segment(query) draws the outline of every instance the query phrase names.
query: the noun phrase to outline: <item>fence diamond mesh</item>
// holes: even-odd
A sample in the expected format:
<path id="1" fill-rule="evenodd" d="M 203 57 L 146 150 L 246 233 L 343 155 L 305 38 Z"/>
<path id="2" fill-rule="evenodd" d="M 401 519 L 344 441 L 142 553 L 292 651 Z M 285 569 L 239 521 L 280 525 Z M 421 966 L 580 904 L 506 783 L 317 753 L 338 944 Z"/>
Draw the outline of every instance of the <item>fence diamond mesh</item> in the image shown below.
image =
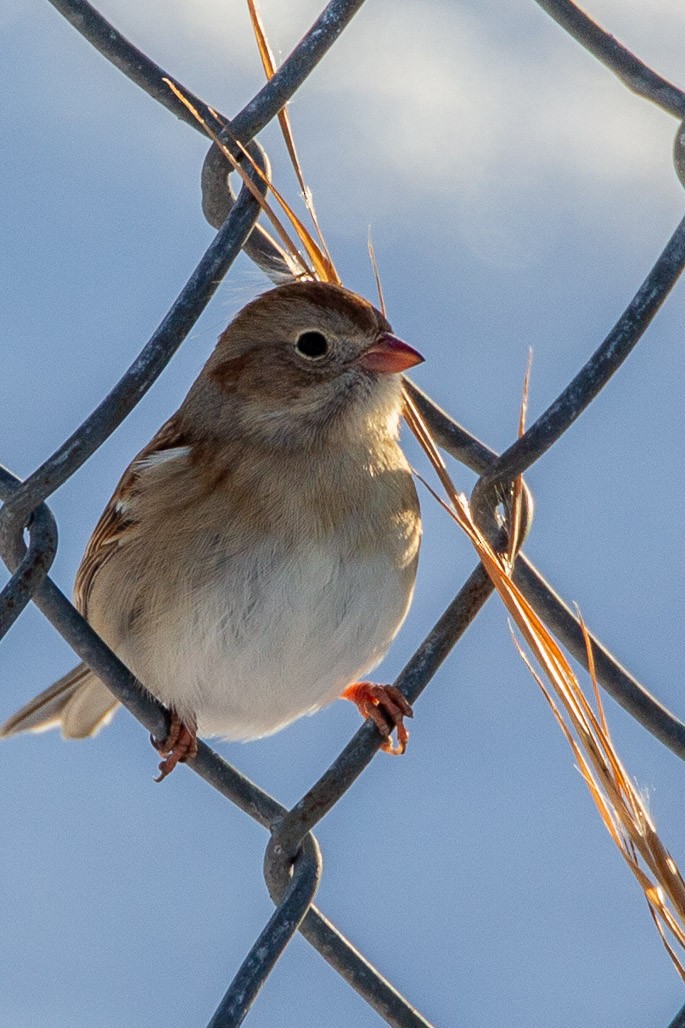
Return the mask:
<path id="1" fill-rule="evenodd" d="M 414 728 L 409 753 L 399 768 L 398 763 L 379 757 L 376 761 L 380 740 L 373 726 L 364 724 L 337 754 L 330 742 L 330 714 L 321 724 L 328 725 L 314 752 L 320 766 L 328 767 L 312 782 L 311 764 L 301 759 L 300 748 L 311 746 L 311 733 L 317 733 L 315 721 L 294 730 L 294 743 L 286 741 L 264 742 L 264 761 L 286 760 L 287 746 L 296 754 L 295 763 L 303 762 L 301 780 L 309 774 L 308 784 L 288 803 L 280 803 L 203 742 L 190 768 L 223 797 L 270 833 L 264 861 L 264 875 L 274 911 L 265 915 L 257 931 L 250 936 L 251 924 L 234 933 L 234 937 L 251 936 L 248 953 L 236 971 L 238 961 L 219 959 L 233 930 L 231 909 L 240 909 L 222 896 L 215 896 L 216 921 L 200 927 L 179 916 L 175 892 L 184 889 L 183 881 L 161 883 L 161 893 L 150 897 L 145 913 L 165 937 L 177 937 L 179 946 L 201 947 L 211 968 L 203 994 L 208 1009 L 217 1006 L 209 1024 L 220 1027 L 241 1024 L 263 986 L 266 993 L 257 1002 L 252 1017 L 259 1018 L 260 1003 L 265 1001 L 271 974 L 277 979 L 279 958 L 300 934 L 359 996 L 366 1006 L 355 1006 L 356 1013 L 342 1015 L 348 1024 L 357 1017 L 360 1024 L 368 1009 L 394 1025 L 425 1025 L 430 1023 L 480 1023 L 479 1015 L 467 1011 L 488 1009 L 489 1000 L 467 999 L 470 987 L 466 973 L 457 974 L 452 963 L 463 953 L 465 968 L 470 965 L 465 953 L 470 947 L 479 905 L 470 897 L 488 889 L 488 880 L 466 875 L 457 856 L 475 828 L 462 819 L 450 829 L 464 836 L 458 845 L 451 841 L 439 846 L 415 828 L 421 824 L 425 833 L 428 810 L 426 797 L 410 791 L 415 788 L 410 779 L 424 775 L 424 787 L 444 790 L 448 796 L 461 788 L 458 776 L 442 781 L 436 751 L 466 749 L 457 715 L 463 718 L 465 706 L 453 707 L 441 714 L 436 708 L 433 739 L 422 744 L 427 748 L 412 767 L 412 747 L 419 746 L 422 729 L 418 722 Z M 656 327 L 649 326 L 666 301 L 666 311 L 679 307 L 677 299 L 667 300 L 685 264 L 685 219 L 678 225 L 676 216 L 671 218 L 670 228 L 657 231 L 652 224 L 643 238 L 659 241 L 649 249 L 647 243 L 634 244 L 640 260 L 624 261 L 621 252 L 616 252 L 621 285 L 601 286 L 597 271 L 597 292 L 577 293 L 577 320 L 573 322 L 571 301 L 566 312 L 568 324 L 558 333 L 566 348 L 555 347 L 555 339 L 536 341 L 536 361 L 552 363 L 557 356 L 560 365 L 549 378 L 555 385 L 544 398 L 537 390 L 532 393 L 536 412 L 528 431 L 515 440 L 516 406 L 528 341 L 517 338 L 514 346 L 511 333 L 500 343 L 512 352 L 515 367 L 520 367 L 521 375 L 514 381 L 501 372 L 510 367 L 509 354 L 501 366 L 490 367 L 475 384 L 461 370 L 458 382 L 440 371 L 441 361 L 452 375 L 447 339 L 458 349 L 454 322 L 457 285 L 447 282 L 447 275 L 456 273 L 445 256 L 446 280 L 429 285 L 437 293 L 446 284 L 443 315 L 434 323 L 445 343 L 445 354 L 428 352 L 436 370 L 432 382 L 440 390 L 441 407 L 416 385 L 409 388 L 441 448 L 477 478 L 470 499 L 481 525 L 488 526 L 514 478 L 523 473 L 536 493 L 535 466 L 540 459 L 546 474 L 561 481 L 555 495 L 545 478 L 538 516 L 561 553 L 575 547 L 574 526 L 587 514 L 590 529 L 584 546 L 571 556 L 580 584 L 566 572 L 577 593 L 572 596 L 584 605 L 583 580 L 594 585 L 601 559 L 592 556 L 597 521 L 614 521 L 615 511 L 598 509 L 594 483 L 597 477 L 610 477 L 624 461 L 627 478 L 621 495 L 621 504 L 632 509 L 638 537 L 649 537 L 655 552 L 663 552 L 663 576 L 673 578 L 679 571 L 682 580 L 682 545 L 678 551 L 677 535 L 668 535 L 664 518 L 650 519 L 652 505 L 661 511 L 678 503 L 678 494 L 656 493 L 656 501 L 650 499 L 649 488 L 635 478 L 635 465 L 650 461 L 650 468 L 659 468 L 648 481 L 678 476 L 677 451 L 656 455 L 658 449 L 668 450 L 670 436 L 658 433 L 666 420 L 677 428 L 681 407 L 675 389 L 677 358 L 670 352 L 649 367 L 650 383 L 639 382 L 645 401 L 638 409 L 621 407 L 627 401 L 606 385 L 640 341 L 659 335 Z M 71 311 L 62 304 L 58 279 L 52 273 L 54 252 L 49 259 L 40 259 L 40 239 L 25 240 L 34 268 L 35 301 L 49 307 L 62 332 L 69 332 L 70 315 L 87 324 L 93 349 L 82 357 L 85 363 L 103 361 L 107 366 L 107 382 L 114 383 L 103 398 L 80 396 L 75 364 L 64 378 L 59 372 L 59 352 L 50 353 L 59 395 L 47 397 L 27 389 L 12 426 L 20 434 L 37 436 L 22 458 L 29 467 L 20 474 L 8 468 L 0 472 L 0 551 L 10 572 L 0 595 L 0 636 L 7 635 L 7 645 L 17 638 L 22 648 L 30 637 L 17 635 L 22 623 L 36 607 L 72 649 L 87 662 L 150 733 L 165 735 L 167 713 L 157 703 L 141 693 L 134 678 L 71 605 L 57 581 L 67 580 L 59 565 L 58 528 L 63 535 L 68 531 L 65 518 L 54 517 L 63 485 L 67 488 L 103 452 L 107 458 L 109 439 L 147 394 L 181 345 L 192 346 L 201 331 L 194 326 L 210 304 L 207 316 L 215 318 L 211 329 L 205 322 L 201 332 L 208 340 L 222 328 L 223 308 L 230 302 L 223 294 L 212 300 L 224 277 L 236 274 L 246 277 L 245 258 L 240 256 L 258 213 L 257 205 L 244 186 L 233 206 L 224 195 L 226 169 L 215 147 L 210 147 L 202 170 L 203 211 L 217 232 L 200 258 L 184 254 L 182 265 L 186 268 L 186 282 L 168 307 L 147 311 L 147 322 L 153 329 L 141 350 L 130 344 L 130 367 L 122 374 L 124 346 L 120 352 L 103 353 L 99 344 L 100 322 L 110 319 L 125 333 L 125 325 L 105 294 L 101 310 Z M 355 46 L 361 46 L 359 19 L 364 19 L 372 5 L 332 0 L 283 63 L 272 80 L 262 87 L 239 110 L 226 110 L 218 117 L 214 98 L 200 99 L 186 85 L 183 74 L 171 65 L 163 69 L 150 55 L 154 47 L 128 41 L 96 8 L 84 2 L 50 0 L 51 5 L 81 36 L 68 36 L 54 20 L 35 34 L 36 50 L 40 52 L 41 42 L 54 37 L 56 48 L 93 47 L 140 91 L 140 104 L 148 104 L 161 128 L 138 130 L 137 116 L 132 119 L 129 136 L 136 151 L 148 147 L 162 166 L 164 181 L 173 173 L 174 157 L 168 139 L 198 125 L 161 80 L 168 76 L 197 107 L 215 131 L 228 119 L 233 133 L 245 143 L 263 141 L 271 156 L 275 136 L 268 136 L 269 128 L 282 105 L 297 94 L 297 114 L 306 121 L 306 98 L 310 75 L 331 49 L 330 61 L 343 46 L 343 67 L 355 61 Z M 422 608 L 406 638 L 407 661 L 394 682 L 412 703 L 427 689 L 452 650 L 468 645 L 468 629 L 488 616 L 480 614 L 492 590 L 481 566 L 457 572 L 452 568 L 452 550 L 457 550 L 462 542 L 451 532 L 440 534 L 437 543 L 427 542 L 424 579 L 445 588 L 440 596 L 455 594 L 437 619 Z M 313 831 L 324 831 L 327 815 L 340 802 L 351 806 L 346 831 L 336 836 L 336 847 L 343 846 L 347 836 L 356 873 L 343 884 L 347 891 L 363 896 L 371 881 L 388 885 L 379 905 L 385 911 L 382 919 L 376 913 L 378 940 L 375 942 L 373 959 L 361 953 L 345 936 L 354 928 L 349 921 L 342 932 L 318 907 L 316 898 L 322 880 L 322 856 Z M 536 1 L 575 40 L 577 53 L 586 61 L 586 50 L 618 77 L 622 87 L 658 107 L 660 116 L 685 117 L 685 93 L 635 56 L 573 4 L 564 0 Z M 647 683 L 646 687 L 612 653 L 605 638 L 594 640 L 597 675 L 603 687 L 639 725 L 651 753 L 685 755 L 685 724 L 653 695 L 668 696 L 675 707 L 679 693 L 665 688 L 663 667 L 654 681 L 648 664 L 640 662 L 640 673 Z M 536 285 L 518 301 L 516 296 L 496 295 L 492 290 L 489 319 L 483 321 L 501 331 L 526 324 L 520 313 L 528 303 L 545 307 L 555 277 L 568 274 L 561 252 L 571 246 L 576 229 L 569 220 L 565 237 L 554 248 L 538 244 L 539 256 L 535 259 L 516 250 L 495 225 L 481 232 L 481 252 L 469 256 L 485 268 L 497 268 L 498 281 L 515 265 L 518 282 L 524 273 Z M 408 952 L 409 967 L 414 947 L 414 927 L 419 919 L 414 907 L 406 899 L 408 884 L 402 875 L 409 874 L 410 854 L 420 876 L 435 875 L 440 881 L 469 877 L 460 884 L 466 894 L 458 893 L 466 913 L 463 924 L 452 890 L 446 888 L 442 917 L 431 914 L 437 939 L 456 937 L 460 942 L 455 950 L 438 941 L 436 952 L 449 953 L 445 961 L 436 965 L 435 975 L 446 991 L 436 1013 L 432 1006 L 433 983 L 425 975 L 412 977 L 408 986 L 394 970 L 391 955 L 401 946 Z M 544 576 L 530 556 L 534 552 L 538 521 L 532 527 L 525 552 L 519 555 L 514 578 L 555 634 L 581 663 L 585 662 L 584 643 L 574 612 L 554 591 L 564 583 L 557 583 L 549 557 Z M 170 849 L 190 845 L 189 867 L 196 865 L 201 882 L 193 881 L 192 889 L 202 891 L 205 853 L 214 850 L 220 863 L 232 843 L 216 826 L 205 823 L 202 837 L 187 838 L 183 802 L 194 803 L 189 785 L 188 798 L 167 792 L 160 801 L 155 793 L 154 802 L 161 805 L 167 820 L 154 831 L 158 848 L 163 839 Z M 416 121 L 419 104 L 405 118 L 395 108 L 391 125 L 402 126 L 403 136 L 394 143 L 403 161 L 413 166 L 412 177 L 418 179 L 427 163 L 429 177 L 436 174 L 434 155 L 420 152 L 428 131 L 440 123 L 432 118 L 431 104 L 440 96 L 438 55 L 420 70 L 428 84 L 424 103 L 425 123 Z M 378 859 L 373 850 L 362 852 L 353 838 L 355 798 L 367 775 L 358 780 L 372 762 L 386 764 L 375 776 L 372 794 L 364 811 L 377 815 L 377 831 L 381 835 L 390 818 L 398 842 L 388 841 L 382 857 L 382 874 L 376 877 L 372 865 Z M 649 589 L 642 590 L 639 565 L 632 567 L 632 579 L 624 576 L 622 566 L 614 567 L 618 597 L 632 590 L 640 597 L 636 616 L 644 619 L 644 631 L 657 637 L 662 630 L 668 639 L 677 623 L 677 611 L 665 591 L 655 596 Z M 403 302 L 413 312 L 405 316 L 415 330 L 401 332 L 418 345 L 423 343 L 422 316 L 424 293 L 419 286 L 422 279 L 422 246 L 405 239 L 401 259 L 388 257 L 389 278 L 405 275 L 404 285 L 394 289 L 413 294 Z M 500 407 L 498 430 L 502 441 L 498 455 L 453 419 L 452 411 L 463 417 L 462 408 L 478 411 L 479 400 L 476 394 L 491 389 L 498 398 L 506 396 L 510 407 L 503 413 Z M 8 337 L 5 345 L 8 373 L 5 376 L 6 408 L 11 409 L 11 395 L 21 376 L 31 376 L 34 366 L 45 361 L 42 340 L 31 340 L 30 325 L 20 339 Z M 329 125 L 320 129 L 319 153 L 308 163 L 317 182 L 330 175 L 330 203 L 335 192 L 342 208 L 346 202 L 346 183 L 338 180 L 334 146 L 340 144 Z M 501 972 L 492 973 L 487 935 L 506 933 L 516 941 L 521 922 L 512 913 L 509 926 L 495 920 L 484 934 L 477 964 L 483 969 L 476 991 L 505 994 L 509 986 Z M 156 1016 L 170 1023 L 202 1023 L 202 1010 L 182 1013 L 169 1007 L 153 954 L 144 956 Z M 13 126 L 14 138 L 20 140 L 37 112 L 44 121 L 53 121 L 60 109 L 69 125 L 69 90 L 79 93 L 76 72 L 65 82 L 60 98 L 47 97 L 45 112 L 22 111 Z M 27 765 L 35 768 L 35 781 L 53 806 L 64 802 L 64 796 L 52 793 L 53 762 L 61 758 L 45 757 L 44 740 L 26 743 Z M 33 950 L 41 956 L 26 957 L 35 942 L 41 905 L 35 906 L 35 913 L 24 920 L 24 937 L 16 929 L 16 954 L 22 954 L 22 962 L 46 964 L 50 961 L 50 948 Z M 337 1023 L 336 1015 L 317 1013 L 313 999 L 307 1010 L 282 1007 L 262 1023 Z M 72 492 L 72 516 L 84 541 L 106 494 L 104 486 L 100 494 L 84 501 Z M 439 31 L 447 15 L 438 6 L 420 11 L 411 5 L 398 9 L 395 23 L 420 33 L 426 30 L 420 22 L 434 17 Z M 611 412 L 603 422 L 594 420 L 593 432 L 602 433 L 611 443 L 604 450 L 596 438 L 574 435 L 576 420 L 596 401 L 591 411 L 604 402 Z M 120 254 L 108 243 L 106 222 L 102 219 L 97 243 L 81 238 L 80 243 L 97 250 L 102 266 L 136 260 L 135 254 Z M 648 986 L 649 1002 L 644 1001 L 645 1023 L 666 1022 L 674 1009 L 673 994 L 660 996 Z M 563 483 L 568 480 L 568 462 L 593 463 L 593 477 L 586 483 L 579 498 L 564 493 Z M 88 749 L 90 786 L 96 794 L 99 788 L 95 775 L 104 770 L 104 777 L 121 775 L 112 749 L 103 767 L 99 764 L 95 745 Z M 497 717 L 506 721 L 505 713 L 511 708 L 510 682 L 492 682 L 491 706 Z M 393 45 L 406 63 L 409 55 L 393 37 L 393 9 L 375 13 L 373 25 L 388 33 L 389 42 L 377 41 L 378 47 Z M 113 838 L 96 850 L 99 860 L 126 866 L 126 840 Z M 428 231 L 435 239 L 445 241 L 437 227 L 441 217 L 451 226 L 454 215 L 445 213 L 447 200 L 433 196 L 435 211 L 425 214 Z M 90 109 L 107 132 L 108 104 L 118 102 L 107 95 L 111 78 L 101 94 L 93 97 L 78 110 Z M 37 135 L 36 151 L 23 158 L 29 164 L 43 163 L 47 167 L 52 147 L 52 126 Z M 486 174 L 516 178 L 517 160 L 507 152 L 496 152 Z M 157 255 L 164 274 L 171 270 L 167 254 L 162 254 L 153 240 L 147 253 L 138 261 L 136 276 L 145 281 L 146 265 L 151 269 Z M 491 740 L 481 734 L 481 745 L 475 747 L 487 764 L 512 762 L 512 752 L 505 757 L 496 750 L 497 734 Z M 59 430 L 52 445 L 52 428 L 42 449 L 39 442 L 44 410 L 63 411 Z M 647 176 L 659 173 L 645 159 L 644 147 L 637 140 L 631 153 L 624 154 L 625 163 L 642 161 L 647 169 L 631 197 L 644 189 Z M 557 1019 L 566 1024 L 611 1023 L 605 1016 L 587 1017 L 579 1007 Z M 629 225 L 621 239 L 634 234 L 637 240 L 640 222 L 627 200 L 623 213 L 611 215 Z M 127 211 L 110 192 L 99 198 L 101 211 L 126 220 Z M 76 1023 L 74 1016 L 57 1010 L 57 998 L 47 1002 L 45 1023 Z M 506 16 L 516 25 L 519 17 L 522 35 L 527 29 L 530 11 L 518 11 L 535 5 L 519 1 Z M 29 819 L 23 822 L 24 834 L 13 827 L 18 848 L 29 847 L 32 832 L 41 832 L 41 827 Z M 83 964 L 72 969 L 75 977 L 84 977 L 84 1007 L 91 992 L 88 960 L 93 954 L 82 955 Z M 524 845 L 512 838 L 498 839 L 503 871 L 509 858 L 515 862 L 512 850 Z M 551 51 L 556 55 L 574 44 L 545 25 Z M 553 874 L 562 873 L 557 866 L 546 879 L 539 866 L 531 873 L 529 888 L 543 880 L 545 889 L 554 891 Z M 545 831 L 544 823 L 529 826 L 522 838 L 530 849 L 540 846 L 539 834 Z M 682 179 L 685 166 L 680 129 L 676 132 L 673 163 Z M 461 312 L 459 335 L 478 335 L 479 317 L 474 307 L 470 329 Z M 361 177 L 373 175 L 371 163 L 365 162 L 360 138 L 354 140 Z M 59 205 L 66 183 L 46 180 L 51 204 Z M 142 1009 L 127 1011 L 118 1023 L 150 1023 Z M 533 749 L 528 750 L 528 760 L 537 765 L 543 778 L 549 771 L 545 757 Z M 584 932 L 600 931 L 592 917 L 578 916 L 579 940 Z M 520 1005 L 511 1013 L 511 1023 L 535 1023 L 535 1015 L 527 1015 Z M 162 414 L 158 421 L 175 406 L 159 391 L 152 393 Z M 330 93 L 326 98 L 333 123 L 344 101 Z M 560 506 L 560 525 L 550 516 L 547 493 L 552 492 Z M 72 834 L 88 836 L 87 814 L 73 822 Z M 314 963 L 302 957 L 310 977 L 306 992 L 317 990 Z M 392 167 L 378 169 L 386 190 L 393 193 Z M 394 866 L 393 855 L 403 840 L 409 839 L 408 855 Z M 529 52 L 529 42 L 522 37 L 511 41 L 511 54 L 515 58 L 517 42 L 522 56 Z M 135 936 L 137 924 L 113 919 L 118 931 Z M 492 58 L 492 76 L 508 77 L 512 70 Z M 572 131 L 582 132 L 584 123 L 571 124 L 565 137 L 572 163 Z M 490 18 L 494 38 L 497 36 L 498 12 L 495 5 L 481 16 Z M 164 880 L 164 848 L 150 859 L 158 867 L 157 875 Z M 164 37 L 164 23 L 146 27 L 149 39 Z M 450 681 L 460 682 L 465 668 L 457 663 L 451 666 Z M 463 105 L 478 110 L 478 88 L 476 86 Z M 129 170 L 126 153 L 119 151 L 122 184 Z M 579 281 L 588 284 L 582 257 L 576 257 Z M 677 337 L 679 311 L 672 312 L 667 323 Z M 135 825 L 133 814 L 129 830 L 135 837 L 144 834 L 145 824 Z M 363 189 L 357 181 L 348 186 L 354 204 Z M 5 763 L 16 760 L 14 746 L 3 749 Z M 578 76 L 591 74 L 582 60 L 573 69 Z M 486 809 L 488 777 L 485 778 L 479 804 Z M 553 91 L 553 60 L 549 60 L 547 89 Z M 392 202 L 409 206 L 409 197 L 398 192 Z M 49 895 L 50 870 L 45 870 L 44 905 Z M 96 957 L 90 966 L 105 971 L 106 959 Z M 27 197 L 30 205 L 41 209 L 41 194 Z M 578 878 L 601 877 L 592 865 Z M 73 182 L 74 211 L 78 208 L 79 182 Z M 145 307 L 144 287 L 135 296 L 141 310 Z M 244 868 L 232 866 L 231 877 L 238 882 Z M 589 891 L 574 903 L 593 905 Z M 496 631 L 509 647 L 501 618 Z M 159 107 L 173 113 L 183 124 L 174 124 Z M 642 448 L 638 450 L 632 431 L 637 424 Z M 551 763 L 561 762 L 567 755 L 555 750 Z M 603 324 L 602 334 L 593 335 L 588 326 Z M 404 63 L 399 71 L 411 79 L 413 70 Z M 486 173 L 474 161 L 473 179 Z M 143 755 L 132 778 L 144 773 Z M 471 646 L 477 650 L 487 645 L 481 636 Z M 582 305 L 596 309 L 596 318 L 591 320 Z M 417 185 L 419 208 L 427 194 Z M 96 66 L 99 75 L 111 74 L 101 62 Z M 130 724 L 120 729 L 117 744 L 120 748 L 124 730 L 130 732 Z M 211 808 L 218 822 L 223 810 L 215 804 Z M 9 1007 L 7 1023 L 20 1023 Z M 227 21 L 238 14 L 232 7 L 224 13 Z M 498 357 L 494 347 L 485 355 L 492 362 Z M 455 976 L 456 985 L 450 1003 L 451 986 L 444 987 Z M 154 183 L 148 187 L 144 203 L 154 194 Z M 94 920 L 98 920 L 97 897 L 93 896 Z M 513 649 L 506 651 L 506 660 L 515 663 Z M 239 820 L 231 819 L 231 832 L 238 831 Z M 587 612 L 591 626 L 602 620 Z M 573 198 L 563 197 L 569 211 L 573 207 Z M 488 116 L 487 106 L 482 115 L 484 132 Z M 417 642 L 415 652 L 408 653 L 409 642 Z M 431 828 L 436 838 L 445 825 Z M 230 65 L 223 70 L 230 87 Z M 560 175 L 560 192 L 569 186 Z M 422 718 L 422 705 L 418 704 L 416 722 Z M 84 938 L 91 937 L 87 926 L 81 928 Z M 53 996 L 59 996 L 60 984 L 55 982 Z M 537 901 L 528 894 L 524 907 Z M 571 788 L 569 776 L 559 788 Z M 234 757 L 240 764 L 247 749 Z M 412 213 L 410 223 L 418 223 L 419 215 Z M 224 983 L 219 975 L 230 965 Z M 665 159 L 660 174 L 669 174 Z M 445 140 L 445 147 L 455 144 L 451 136 Z M 572 440 L 583 440 L 574 452 Z M 512 105 L 517 102 L 516 90 L 512 88 Z M 596 244 L 594 236 L 585 248 L 588 250 Z M 543 730 L 551 735 L 553 730 L 546 722 Z M 649 762 L 640 769 L 647 778 Z M 211 315 L 213 302 L 222 308 Z M 569 113 L 578 111 L 569 99 Z M 79 242 L 77 233 L 70 242 L 73 247 Z M 23 793 L 18 809 L 28 802 Z M 457 161 L 463 157 L 451 153 L 450 160 Z M 539 966 L 544 967 L 544 959 L 538 951 Z M 277 789 L 279 774 L 273 779 L 273 789 Z M 648 371 L 643 366 L 638 373 L 647 377 Z M 506 311 L 493 321 L 493 312 Z M 267 130 L 268 144 L 259 134 Z M 197 164 L 197 178 L 200 179 L 201 161 Z M 120 982 L 117 994 L 126 995 Z M 43 52 L 47 65 L 53 57 Z M 423 497 L 424 511 L 431 501 Z M 470 400 L 461 400 L 468 389 Z M 445 854 L 454 849 L 452 861 Z M 376 962 L 383 965 L 383 973 L 376 968 Z M 592 121 L 592 111 L 588 110 L 587 121 Z M 548 325 L 555 324 L 551 311 Z M 659 211 L 663 225 L 668 219 Z M 508 773 L 514 781 L 516 768 Z M 666 766 L 679 768 L 673 760 Z M 376 245 L 381 252 L 391 248 Z M 624 449 L 614 449 L 624 440 Z M 508 892 L 512 883 L 502 883 Z M 629 191 L 630 175 L 625 171 Z M 392 301 L 388 303 L 394 321 Z M 46 226 L 46 236 L 50 231 L 50 222 Z"/>

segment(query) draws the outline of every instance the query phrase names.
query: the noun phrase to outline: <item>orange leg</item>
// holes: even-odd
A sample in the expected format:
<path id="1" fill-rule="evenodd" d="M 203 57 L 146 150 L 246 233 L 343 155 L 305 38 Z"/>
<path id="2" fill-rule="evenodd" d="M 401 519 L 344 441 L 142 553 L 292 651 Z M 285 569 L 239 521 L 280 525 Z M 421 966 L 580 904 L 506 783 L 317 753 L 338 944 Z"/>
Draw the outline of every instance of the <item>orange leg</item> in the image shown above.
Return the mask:
<path id="1" fill-rule="evenodd" d="M 176 711 L 172 708 L 170 712 L 170 722 L 168 735 L 162 743 L 153 736 L 149 737 L 155 749 L 165 758 L 159 765 L 160 774 L 154 781 L 162 782 L 174 769 L 178 763 L 186 761 L 195 757 L 198 749 L 196 727 L 193 723 L 190 727 L 182 721 Z"/>
<path id="2" fill-rule="evenodd" d="M 398 688 L 391 686 L 381 686 L 367 681 L 349 685 L 341 694 L 341 698 L 354 702 L 362 716 L 373 721 L 384 740 L 381 748 L 386 752 L 397 755 L 405 753 L 409 733 L 403 721 L 404 717 L 413 717 L 413 709 Z M 392 743 L 391 735 L 394 728 L 397 733 L 397 747 Z"/>

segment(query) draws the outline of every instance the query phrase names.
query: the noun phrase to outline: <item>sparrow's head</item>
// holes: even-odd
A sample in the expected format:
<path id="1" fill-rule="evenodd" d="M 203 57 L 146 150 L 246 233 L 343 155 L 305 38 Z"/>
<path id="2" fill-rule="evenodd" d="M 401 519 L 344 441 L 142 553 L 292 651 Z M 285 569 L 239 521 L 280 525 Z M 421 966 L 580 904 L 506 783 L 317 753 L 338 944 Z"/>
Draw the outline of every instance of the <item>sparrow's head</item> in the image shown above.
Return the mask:
<path id="1" fill-rule="evenodd" d="M 324 283 L 290 283 L 268 291 L 243 308 L 221 336 L 215 350 L 185 404 L 203 404 L 205 419 L 209 418 L 220 435 L 225 430 L 271 445 L 290 447 L 324 444 L 329 437 L 339 438 L 342 433 L 356 433 L 365 426 L 396 433 L 401 403 L 400 373 L 424 360 L 419 353 L 393 335 L 385 317 L 364 299 L 340 287 Z"/>

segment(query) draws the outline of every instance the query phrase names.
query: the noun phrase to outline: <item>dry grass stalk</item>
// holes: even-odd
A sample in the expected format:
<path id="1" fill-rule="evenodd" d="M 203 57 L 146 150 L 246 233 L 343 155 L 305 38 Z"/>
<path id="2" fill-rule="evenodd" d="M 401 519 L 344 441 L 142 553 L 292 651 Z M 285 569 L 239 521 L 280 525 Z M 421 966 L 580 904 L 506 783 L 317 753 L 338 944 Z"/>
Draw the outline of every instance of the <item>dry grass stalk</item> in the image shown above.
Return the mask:
<path id="1" fill-rule="evenodd" d="M 590 639 L 582 622 L 596 707 L 596 713 L 585 696 L 565 655 L 511 578 L 514 555 L 510 551 L 502 554 L 495 553 L 473 520 L 465 497 L 458 493 L 419 413 L 409 396 L 405 394 L 405 417 L 437 473 L 450 501 L 446 503 L 431 489 L 433 494 L 470 538 L 501 599 L 542 671 L 538 672 L 515 638 L 515 645 L 540 687 L 572 750 L 582 775 L 608 832 L 644 892 L 650 912 L 666 949 L 681 977 L 685 980 L 685 968 L 674 947 L 685 950 L 685 883 L 677 866 L 660 839 L 641 795 L 625 770 L 612 742 L 598 688 Z M 519 488 L 514 503 L 522 503 L 522 492 Z M 525 403 L 518 430 L 523 431 Z"/>
<path id="2" fill-rule="evenodd" d="M 305 181 L 294 140 L 287 107 L 283 107 L 278 114 L 279 126 L 307 209 L 318 236 L 320 258 L 325 262 L 327 277 L 322 280 L 340 284 L 340 282 L 318 221 L 311 192 Z M 271 49 L 254 1 L 247 0 L 250 17 L 267 81 L 274 75 L 276 68 Z"/>

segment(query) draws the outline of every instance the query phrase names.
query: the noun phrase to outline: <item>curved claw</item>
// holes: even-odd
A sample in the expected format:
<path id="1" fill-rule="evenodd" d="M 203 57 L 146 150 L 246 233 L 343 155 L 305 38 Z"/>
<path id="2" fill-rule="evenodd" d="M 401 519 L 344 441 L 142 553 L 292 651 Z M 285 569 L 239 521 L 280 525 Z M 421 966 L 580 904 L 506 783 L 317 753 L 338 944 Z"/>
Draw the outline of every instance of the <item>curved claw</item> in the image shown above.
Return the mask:
<path id="1" fill-rule="evenodd" d="M 412 708 L 400 690 L 391 685 L 383 686 L 368 682 L 359 682 L 349 686 L 342 692 L 341 698 L 354 702 L 362 716 L 373 721 L 384 740 L 381 747 L 384 751 L 394 755 L 400 755 L 405 752 L 409 734 L 404 722 L 404 717 L 414 717 Z M 391 737 L 393 729 L 397 734 L 397 745 L 393 744 Z"/>
<path id="2" fill-rule="evenodd" d="M 176 711 L 172 709 L 170 713 L 169 731 L 165 740 L 161 742 L 151 735 L 150 740 L 154 748 L 165 758 L 159 765 L 160 774 L 154 780 L 159 783 L 165 779 L 174 769 L 178 763 L 193 759 L 197 754 L 198 747 L 196 729 L 195 725 L 188 725 L 182 721 Z"/>

